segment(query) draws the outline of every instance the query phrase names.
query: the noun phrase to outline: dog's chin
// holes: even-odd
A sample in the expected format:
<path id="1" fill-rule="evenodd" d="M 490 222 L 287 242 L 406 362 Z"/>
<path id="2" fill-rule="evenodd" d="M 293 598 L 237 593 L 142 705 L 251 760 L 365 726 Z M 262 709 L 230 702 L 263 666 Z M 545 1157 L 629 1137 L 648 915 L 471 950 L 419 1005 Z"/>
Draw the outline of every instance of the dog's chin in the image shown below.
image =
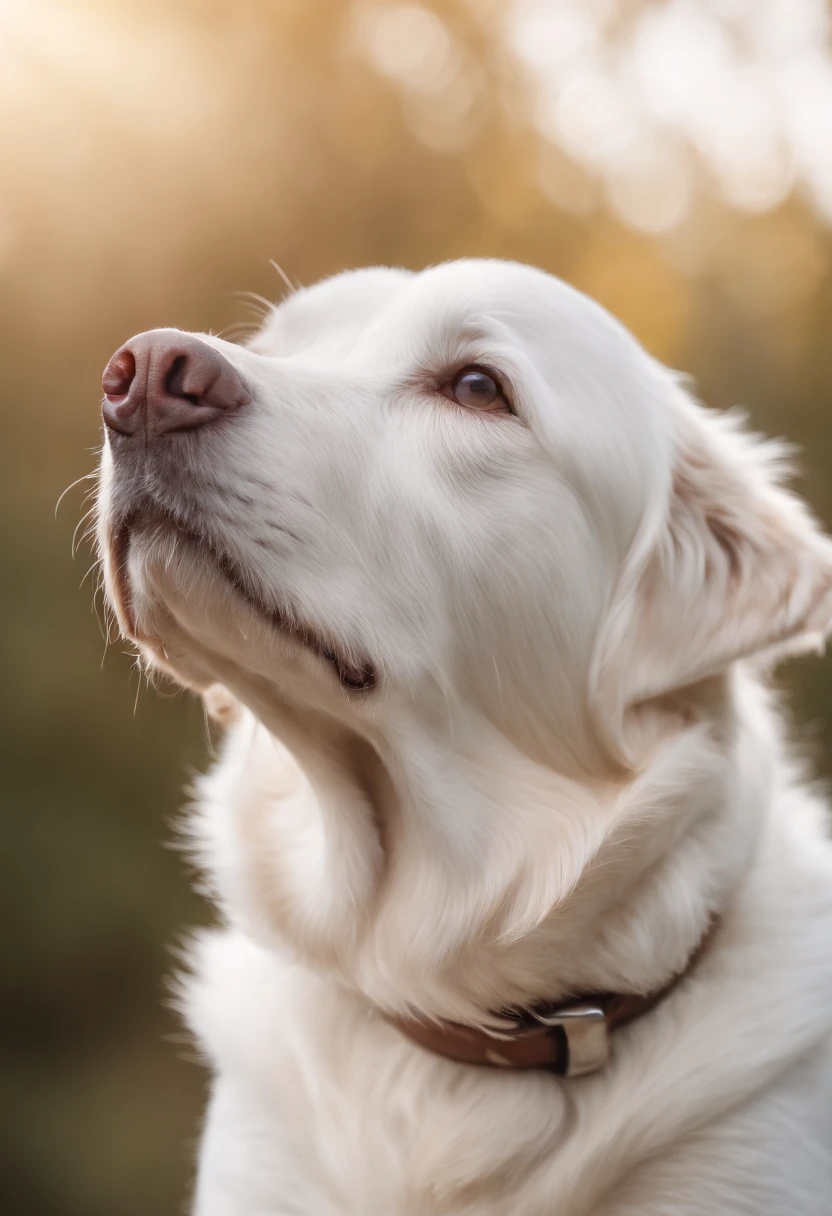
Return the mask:
<path id="1" fill-rule="evenodd" d="M 268 629 L 290 645 L 314 656 L 330 675 L 335 677 L 343 690 L 351 694 L 368 693 L 377 685 L 376 666 L 366 655 L 357 654 L 303 620 L 287 604 L 275 605 L 258 590 L 238 561 L 207 538 L 163 511 L 155 510 L 130 513 L 107 530 L 108 568 L 108 590 L 123 631 L 151 655 L 155 664 L 181 682 L 193 687 L 201 687 L 212 679 L 209 673 L 198 677 L 188 669 L 180 672 L 178 663 L 172 661 L 163 639 L 164 629 L 155 629 L 153 605 L 142 604 L 130 573 L 132 546 L 140 542 L 146 560 L 149 555 L 164 574 L 171 565 L 171 557 L 180 548 L 186 549 L 191 563 L 198 568 L 202 584 L 218 583 L 227 596 L 229 591 L 243 611 L 252 612 Z"/>

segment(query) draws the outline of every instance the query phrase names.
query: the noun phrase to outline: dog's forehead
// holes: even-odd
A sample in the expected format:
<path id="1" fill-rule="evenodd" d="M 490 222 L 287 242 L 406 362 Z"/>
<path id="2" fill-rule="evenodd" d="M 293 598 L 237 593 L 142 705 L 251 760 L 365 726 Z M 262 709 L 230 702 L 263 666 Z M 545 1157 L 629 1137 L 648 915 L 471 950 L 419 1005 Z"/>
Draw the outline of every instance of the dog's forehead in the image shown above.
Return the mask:
<path id="1" fill-rule="evenodd" d="M 297 354 L 312 355 L 326 361 L 340 359 L 350 351 L 377 314 L 391 303 L 413 277 L 412 272 L 397 268 L 375 267 L 353 271 L 347 271 L 295 292 L 273 308 L 259 332 L 247 345 L 253 352 L 270 356 L 287 357 Z"/>
<path id="2" fill-rule="evenodd" d="M 485 259 L 467 259 L 441 264 L 418 273 L 381 267 L 345 272 L 296 293 L 277 306 L 249 348 L 258 353 L 276 356 L 304 355 L 326 363 L 347 363 L 355 369 L 367 363 L 377 372 L 382 364 L 397 368 L 433 356 L 441 362 L 458 339 L 494 336 L 495 332 L 540 351 L 568 342 L 586 345 L 622 329 L 604 309 L 562 281 L 538 269 L 516 263 Z"/>
<path id="3" fill-rule="evenodd" d="M 546 334 L 560 313 L 572 319 L 585 298 L 554 277 L 527 266 L 495 260 L 469 259 L 445 263 L 423 271 L 401 284 L 401 289 L 367 320 L 360 337 L 350 353 L 352 363 L 374 356 L 399 364 L 429 356 L 432 350 L 440 361 L 456 340 L 493 338 L 497 334 L 520 341 L 534 340 L 535 334 Z"/>

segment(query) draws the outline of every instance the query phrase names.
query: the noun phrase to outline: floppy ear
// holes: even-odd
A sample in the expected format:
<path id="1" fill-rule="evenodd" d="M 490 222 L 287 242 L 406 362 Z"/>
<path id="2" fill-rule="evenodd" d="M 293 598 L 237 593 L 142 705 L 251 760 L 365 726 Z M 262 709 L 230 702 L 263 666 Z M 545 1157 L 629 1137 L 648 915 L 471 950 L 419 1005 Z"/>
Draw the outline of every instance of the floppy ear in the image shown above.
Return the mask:
<path id="1" fill-rule="evenodd" d="M 787 471 L 783 448 L 745 433 L 737 417 L 708 412 L 680 392 L 677 401 L 679 417 L 672 482 L 666 507 L 645 523 L 631 550 L 598 643 L 592 674 L 591 697 L 606 749 L 628 768 L 632 763 L 627 740 L 628 714 L 633 708 L 717 674 L 736 661 L 754 656 L 769 662 L 791 652 L 821 646 L 832 623 L 832 542 L 822 535 L 804 504 L 778 484 Z"/>

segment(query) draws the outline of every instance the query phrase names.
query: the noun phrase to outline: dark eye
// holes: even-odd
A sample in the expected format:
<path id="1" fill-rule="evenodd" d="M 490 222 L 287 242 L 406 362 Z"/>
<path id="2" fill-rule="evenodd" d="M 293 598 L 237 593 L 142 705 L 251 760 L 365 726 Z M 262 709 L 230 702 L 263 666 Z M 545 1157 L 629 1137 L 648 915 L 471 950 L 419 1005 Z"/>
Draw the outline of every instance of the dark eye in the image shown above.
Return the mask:
<path id="1" fill-rule="evenodd" d="M 443 390 L 444 394 L 461 405 L 470 409 L 486 411 L 493 411 L 507 408 L 507 403 L 500 387 L 494 377 L 484 370 L 476 367 L 468 367 L 459 372 Z"/>

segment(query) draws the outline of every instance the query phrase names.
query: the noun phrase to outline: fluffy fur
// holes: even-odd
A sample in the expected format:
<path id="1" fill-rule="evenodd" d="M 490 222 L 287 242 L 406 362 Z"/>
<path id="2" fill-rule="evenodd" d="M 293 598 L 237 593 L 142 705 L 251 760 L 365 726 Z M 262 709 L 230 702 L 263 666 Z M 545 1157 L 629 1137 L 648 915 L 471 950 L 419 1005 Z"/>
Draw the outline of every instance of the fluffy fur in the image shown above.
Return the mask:
<path id="1" fill-rule="evenodd" d="M 787 760 L 778 712 L 761 678 L 776 657 L 821 642 L 832 620 L 832 546 L 780 482 L 780 452 L 749 437 L 737 420 L 707 412 L 599 306 L 545 273 L 509 263 L 465 261 L 414 274 L 381 268 L 342 275 L 288 298 L 245 349 L 203 334 L 243 374 L 254 401 L 221 424 L 139 445 L 107 443 L 101 468 L 100 535 L 110 593 L 124 629 L 152 663 L 199 691 L 229 724 L 220 761 L 202 783 L 192 831 L 224 924 L 198 941 L 184 997 L 187 1018 L 215 1070 L 193 1209 L 198 1216 L 814 1216 L 832 1209 L 832 861 L 823 806 Z M 701 963 L 656 1010 L 614 1035 L 614 1061 L 600 1074 L 568 1080 L 459 1065 L 425 1053 L 384 1021 L 383 1010 L 491 1026 L 494 1009 L 589 991 L 654 991 L 683 965 L 715 911 L 723 923 Z M 441 395 L 455 371 L 484 364 L 502 380 L 514 412 L 476 413 Z M 351 693 L 326 651 L 378 674 L 375 689 Z"/>

